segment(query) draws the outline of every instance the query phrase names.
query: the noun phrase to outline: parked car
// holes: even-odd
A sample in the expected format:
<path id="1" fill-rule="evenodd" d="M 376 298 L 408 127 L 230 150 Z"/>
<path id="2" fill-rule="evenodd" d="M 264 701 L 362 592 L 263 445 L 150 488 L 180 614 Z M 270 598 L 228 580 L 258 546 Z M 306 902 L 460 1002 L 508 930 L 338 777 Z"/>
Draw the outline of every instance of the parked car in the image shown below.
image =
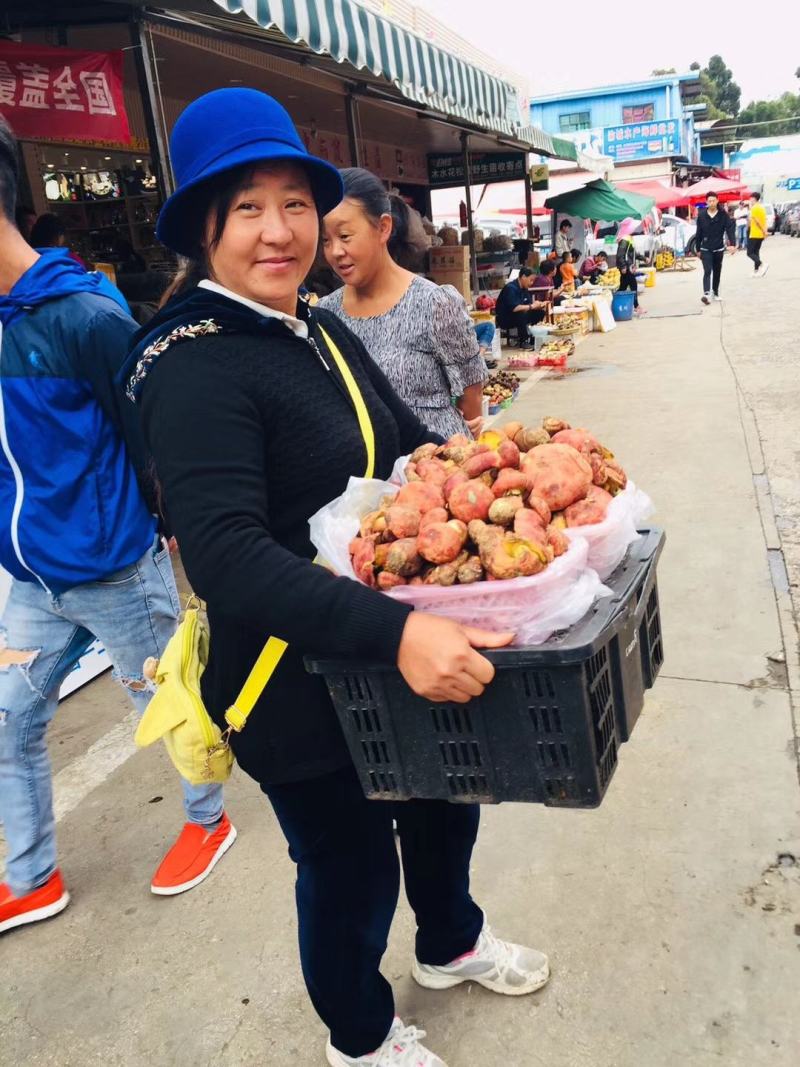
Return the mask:
<path id="1" fill-rule="evenodd" d="M 789 204 L 784 212 L 781 232 L 794 237 L 800 237 L 800 203 Z"/>
<path id="2" fill-rule="evenodd" d="M 766 202 L 762 202 L 766 213 L 767 225 L 767 233 L 774 233 L 775 229 L 776 213 L 774 204 Z"/>
<path id="3" fill-rule="evenodd" d="M 633 243 L 638 258 L 648 264 L 653 262 L 655 255 L 663 244 L 659 232 L 661 225 L 661 213 L 658 208 L 653 208 L 640 222 L 633 234 Z M 593 256 L 599 251 L 603 250 L 614 256 L 616 252 L 616 236 L 619 226 L 618 222 L 597 221 L 591 233 L 586 240 L 586 253 Z"/>
<path id="4" fill-rule="evenodd" d="M 670 248 L 677 254 L 685 253 L 691 256 L 695 251 L 696 222 L 685 219 L 675 215 L 664 213 L 661 218 L 661 234 L 662 246 Z"/>

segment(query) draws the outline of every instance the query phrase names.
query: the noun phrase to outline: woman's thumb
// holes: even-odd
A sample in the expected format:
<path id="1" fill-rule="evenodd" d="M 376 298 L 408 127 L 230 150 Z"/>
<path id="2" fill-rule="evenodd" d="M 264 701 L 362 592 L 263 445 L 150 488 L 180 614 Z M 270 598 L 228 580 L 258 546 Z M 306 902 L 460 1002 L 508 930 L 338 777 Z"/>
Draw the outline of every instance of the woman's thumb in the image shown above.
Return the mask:
<path id="1" fill-rule="evenodd" d="M 467 626 L 464 626 L 463 630 L 471 646 L 477 648 L 499 648 L 509 645 L 516 635 L 512 632 L 495 632 Z"/>

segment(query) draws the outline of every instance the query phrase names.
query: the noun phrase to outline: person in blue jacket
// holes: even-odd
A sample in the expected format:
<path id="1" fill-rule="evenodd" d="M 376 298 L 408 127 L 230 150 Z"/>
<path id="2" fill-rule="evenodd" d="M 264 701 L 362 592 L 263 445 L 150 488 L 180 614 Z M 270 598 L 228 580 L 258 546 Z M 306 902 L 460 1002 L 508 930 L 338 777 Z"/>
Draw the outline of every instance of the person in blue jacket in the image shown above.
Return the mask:
<path id="1" fill-rule="evenodd" d="M 103 643 L 136 709 L 143 711 L 151 695 L 141 669 L 147 656 L 159 657 L 175 628 L 179 604 L 167 548 L 141 487 L 145 459 L 135 410 L 119 392 L 114 381 L 136 327 L 120 292 L 100 274 L 88 272 L 60 248 L 33 250 L 16 228 L 14 212 L 18 174 L 17 145 L 9 128 L 0 117 L 0 565 L 12 576 L 11 588 L 0 625 L 0 816 L 7 844 L 6 882 L 0 883 L 0 932 L 56 915 L 70 900 L 57 866 L 51 777 L 45 733 L 57 706 L 61 684 L 96 637 Z M 150 888 L 162 896 L 181 892 L 201 882 L 237 835 L 224 812 L 221 785 L 196 787 L 183 782 L 188 823 L 156 873 Z"/>

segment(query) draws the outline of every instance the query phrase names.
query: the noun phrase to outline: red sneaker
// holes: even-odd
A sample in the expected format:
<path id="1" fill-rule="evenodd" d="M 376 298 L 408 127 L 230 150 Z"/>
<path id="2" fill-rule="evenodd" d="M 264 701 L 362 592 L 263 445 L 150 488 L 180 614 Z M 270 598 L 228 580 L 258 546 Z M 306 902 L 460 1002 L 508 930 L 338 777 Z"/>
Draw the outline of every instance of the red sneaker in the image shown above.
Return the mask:
<path id="1" fill-rule="evenodd" d="M 0 883 L 0 934 L 16 927 L 40 921 L 54 916 L 66 908 L 70 899 L 69 895 L 64 886 L 61 874 L 57 869 L 44 885 L 20 897 L 15 896 L 6 883 Z"/>
<path id="2" fill-rule="evenodd" d="M 176 895 L 189 890 L 205 880 L 236 839 L 237 832 L 224 812 L 222 820 L 216 830 L 209 832 L 198 824 L 186 823 L 176 842 L 166 855 L 154 876 L 151 885 L 152 893 L 159 895 Z"/>

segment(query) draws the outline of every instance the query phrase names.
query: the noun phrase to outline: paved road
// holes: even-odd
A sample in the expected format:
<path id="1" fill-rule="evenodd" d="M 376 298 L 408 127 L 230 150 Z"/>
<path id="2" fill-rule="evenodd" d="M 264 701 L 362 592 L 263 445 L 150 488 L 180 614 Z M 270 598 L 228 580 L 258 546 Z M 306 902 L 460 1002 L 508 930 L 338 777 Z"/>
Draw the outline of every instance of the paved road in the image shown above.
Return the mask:
<path id="1" fill-rule="evenodd" d="M 652 317 L 588 339 L 577 352 L 578 374 L 543 379 L 523 394 L 513 415 L 530 422 L 552 413 L 592 427 L 651 494 L 669 538 L 659 575 L 668 660 L 601 808 L 573 813 L 514 804 L 486 810 L 474 867 L 474 890 L 499 933 L 536 944 L 551 954 L 554 976 L 548 988 L 531 999 L 502 1001 L 481 990 L 433 994 L 416 988 L 407 975 L 413 928 L 405 903 L 399 912 L 384 970 L 395 982 L 400 1012 L 429 1031 L 429 1042 L 454 1067 L 516 1067 L 557 1063 L 572 1067 L 754 1067 L 795 1064 L 800 1053 L 800 864 L 800 792 L 789 680 L 797 691 L 797 641 L 787 595 L 800 593 L 800 487 L 797 445 L 800 386 L 796 365 L 795 300 L 800 273 L 800 243 L 778 237 L 766 245 L 772 272 L 754 282 L 742 256 L 725 263 L 725 303 L 700 311 L 698 275 L 662 277 L 644 296 Z M 56 921 L 10 935 L 0 943 L 0 1064 L 18 1067 L 205 1067 L 322 1065 L 324 1034 L 305 997 L 296 959 L 291 867 L 271 812 L 253 783 L 238 774 L 229 788 L 229 808 L 241 839 L 204 887 L 177 900 L 154 899 L 147 890 L 149 878 L 182 815 L 171 769 L 161 751 L 130 754 L 126 701 L 106 676 L 61 706 L 50 743 L 58 780 L 60 849 L 74 904 Z"/>

